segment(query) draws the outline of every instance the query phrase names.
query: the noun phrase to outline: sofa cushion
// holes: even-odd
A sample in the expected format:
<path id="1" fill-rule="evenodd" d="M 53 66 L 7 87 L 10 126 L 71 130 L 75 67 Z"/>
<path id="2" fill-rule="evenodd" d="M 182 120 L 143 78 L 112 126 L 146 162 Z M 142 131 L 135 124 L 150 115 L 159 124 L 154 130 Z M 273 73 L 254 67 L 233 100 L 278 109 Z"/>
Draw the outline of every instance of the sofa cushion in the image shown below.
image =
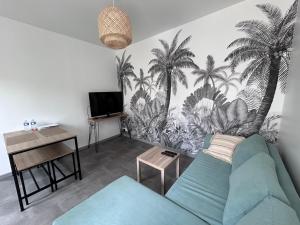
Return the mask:
<path id="1" fill-rule="evenodd" d="M 228 198 L 224 212 L 223 221 L 223 225 L 233 225 L 237 223 L 242 217 L 250 211 L 261 201 L 268 196 L 272 196 L 279 199 L 285 203 L 290 204 L 285 194 L 281 188 L 279 184 L 275 169 L 275 165 L 273 159 L 268 155 L 264 153 L 259 153 L 254 156 L 247 161 L 243 164 L 230 175 L 230 188 Z"/>
<path id="2" fill-rule="evenodd" d="M 266 144 L 265 139 L 261 136 L 257 134 L 255 134 L 251 136 L 242 141 L 236 148 L 233 154 L 232 165 L 232 169 L 233 171 L 241 165 L 250 158 L 256 154 L 262 152 L 269 154 L 267 145 Z"/>
<path id="3" fill-rule="evenodd" d="M 234 151 L 236 147 L 244 138 L 245 137 L 228 135 L 218 134 L 216 134 L 212 137 L 211 144 L 208 149 L 204 149 L 203 152 L 212 156 L 216 158 L 231 164 L 232 160 L 232 156 Z"/>
<path id="4" fill-rule="evenodd" d="M 204 220 L 213 225 L 218 225 L 222 224 L 223 213 L 226 202 L 229 189 L 229 178 L 231 171 L 231 166 L 223 161 L 216 159 L 209 155 L 200 152 L 188 168 L 184 172 L 167 193 L 166 197 L 177 203 L 177 204 L 190 211 Z"/>
<path id="5" fill-rule="evenodd" d="M 277 147 L 273 144 L 268 144 L 269 152 L 275 163 L 276 169 L 277 174 L 279 182 L 289 201 L 291 206 L 296 212 L 298 216 L 299 219 L 300 217 L 300 199 L 298 194 L 286 168 L 282 160 Z"/>
<path id="6" fill-rule="evenodd" d="M 272 197 L 268 196 L 252 210 L 240 220 L 237 224 L 238 225 L 300 225 L 298 218 L 294 210 L 284 203 L 277 199 Z"/>
<path id="7" fill-rule="evenodd" d="M 207 223 L 167 199 L 138 183 L 132 179 L 124 176 L 115 181 L 103 189 L 93 195 L 54 221 L 52 225 L 168 225 L 172 224 L 181 225 L 185 224 L 192 225 L 208 225 Z"/>

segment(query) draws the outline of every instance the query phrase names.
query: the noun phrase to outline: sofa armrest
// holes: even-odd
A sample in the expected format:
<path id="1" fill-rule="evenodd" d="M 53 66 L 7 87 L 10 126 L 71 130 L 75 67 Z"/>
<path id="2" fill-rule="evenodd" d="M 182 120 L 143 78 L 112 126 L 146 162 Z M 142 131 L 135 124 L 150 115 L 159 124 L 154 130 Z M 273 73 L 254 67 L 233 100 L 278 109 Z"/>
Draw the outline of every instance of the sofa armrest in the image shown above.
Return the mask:
<path id="1" fill-rule="evenodd" d="M 115 181 L 103 189 L 99 191 L 54 221 L 52 225 L 136 225 L 189 225 L 208 225 L 207 223 L 169 200 L 154 192 L 128 177 L 124 176 Z"/>

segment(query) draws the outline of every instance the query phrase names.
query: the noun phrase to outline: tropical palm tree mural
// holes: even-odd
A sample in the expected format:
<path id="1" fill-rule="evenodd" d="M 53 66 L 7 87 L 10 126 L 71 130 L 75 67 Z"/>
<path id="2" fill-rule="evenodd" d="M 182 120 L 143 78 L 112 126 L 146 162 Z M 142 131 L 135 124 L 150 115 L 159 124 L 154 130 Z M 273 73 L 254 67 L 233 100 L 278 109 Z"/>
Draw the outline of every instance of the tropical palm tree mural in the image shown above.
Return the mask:
<path id="1" fill-rule="evenodd" d="M 296 0 L 284 16 L 279 8 L 268 3 L 256 6 L 266 15 L 268 22 L 253 20 L 242 21 L 235 26 L 239 29 L 238 30 L 246 33 L 246 37 L 237 39 L 230 44 L 228 48 L 236 47 L 227 57 L 224 61 L 230 61 L 233 69 L 237 67 L 241 63 L 250 61 L 250 62 L 240 76 L 242 81 L 248 78 L 247 84 L 251 84 L 253 82 L 266 82 L 263 98 L 252 126 L 249 130 L 249 134 L 258 132 L 262 125 L 268 113 L 273 101 L 278 81 L 280 82 L 282 91 L 285 91 L 286 81 L 289 65 L 290 49 L 291 49 L 297 9 L 297 2 Z"/>
<path id="2" fill-rule="evenodd" d="M 133 70 L 134 69 L 133 65 L 129 62 L 131 58 L 131 55 L 125 56 L 126 52 L 127 51 L 124 51 L 121 58 L 117 56 L 116 55 L 117 64 L 117 68 L 118 84 L 122 92 L 126 95 L 127 90 L 126 87 L 128 86 L 130 90 L 132 90 L 131 81 L 130 82 L 130 77 L 135 78 L 136 76 Z"/>
<path id="3" fill-rule="evenodd" d="M 144 73 L 142 69 L 140 69 L 140 77 L 135 77 L 134 80 L 136 82 L 135 86 L 135 90 L 137 87 L 141 87 L 139 88 L 145 90 L 147 89 L 145 88 L 150 86 L 150 84 L 148 80 L 152 77 L 150 76 L 144 76 Z"/>
<path id="4" fill-rule="evenodd" d="M 171 90 L 175 96 L 177 89 L 177 83 L 178 81 L 182 84 L 187 88 L 188 86 L 187 79 L 185 74 L 182 69 L 187 68 L 198 69 L 198 66 L 194 62 L 192 58 L 196 56 L 186 47 L 192 36 L 189 36 L 185 39 L 178 45 L 178 37 L 182 30 L 178 31 L 170 44 L 163 40 L 159 40 L 163 47 L 163 49 L 156 48 L 152 49 L 152 54 L 156 57 L 149 62 L 151 66 L 148 72 L 153 76 L 158 75 L 156 82 L 156 85 L 160 88 L 158 89 L 164 88 L 166 91 L 166 99 L 164 108 L 163 113 L 163 120 L 159 127 L 159 130 L 162 131 L 167 123 L 168 112 L 170 104 Z"/>
<path id="5" fill-rule="evenodd" d="M 199 82 L 204 81 L 203 86 L 207 86 L 207 83 L 208 85 L 210 80 L 212 83 L 213 88 L 215 88 L 215 83 L 214 79 L 219 80 L 221 80 L 225 82 L 224 75 L 225 70 L 229 68 L 228 66 L 222 66 L 215 68 L 215 61 L 213 57 L 214 56 L 208 55 L 207 57 L 206 68 L 205 70 L 203 69 L 198 68 L 193 71 L 192 73 L 198 76 L 194 84 L 195 87 Z"/>
<path id="6" fill-rule="evenodd" d="M 153 95 L 151 94 L 156 91 L 156 82 L 153 78 L 153 76 L 150 76 L 150 81 L 149 79 L 148 84 L 149 84 L 146 90 L 147 93 L 149 93 L 149 95 Z"/>
<path id="7" fill-rule="evenodd" d="M 222 81 L 221 79 L 221 83 L 218 87 L 219 91 L 220 90 L 223 88 L 225 88 L 224 95 L 226 96 L 230 88 L 231 87 L 235 88 L 238 92 L 238 85 L 236 84 L 240 84 L 240 79 L 236 77 L 240 74 L 236 73 L 233 73 L 230 75 L 224 71 L 224 75 Z"/>

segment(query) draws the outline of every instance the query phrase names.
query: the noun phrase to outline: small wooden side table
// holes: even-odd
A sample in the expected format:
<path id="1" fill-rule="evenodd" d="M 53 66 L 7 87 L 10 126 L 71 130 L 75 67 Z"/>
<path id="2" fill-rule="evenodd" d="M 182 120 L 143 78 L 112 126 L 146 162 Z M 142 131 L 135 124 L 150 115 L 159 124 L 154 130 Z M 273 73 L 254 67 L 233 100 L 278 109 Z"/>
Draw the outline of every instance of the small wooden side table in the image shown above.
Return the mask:
<path id="1" fill-rule="evenodd" d="M 179 176 L 180 169 L 179 160 L 180 155 L 178 152 L 176 156 L 172 157 L 161 154 L 161 152 L 165 151 L 166 150 L 161 147 L 157 146 L 155 146 L 145 152 L 137 157 L 137 181 L 140 182 L 141 178 L 140 162 L 141 162 L 158 170 L 160 170 L 161 174 L 161 194 L 164 195 L 165 191 L 165 169 L 169 167 L 173 162 L 176 162 L 176 178 L 180 177 Z"/>

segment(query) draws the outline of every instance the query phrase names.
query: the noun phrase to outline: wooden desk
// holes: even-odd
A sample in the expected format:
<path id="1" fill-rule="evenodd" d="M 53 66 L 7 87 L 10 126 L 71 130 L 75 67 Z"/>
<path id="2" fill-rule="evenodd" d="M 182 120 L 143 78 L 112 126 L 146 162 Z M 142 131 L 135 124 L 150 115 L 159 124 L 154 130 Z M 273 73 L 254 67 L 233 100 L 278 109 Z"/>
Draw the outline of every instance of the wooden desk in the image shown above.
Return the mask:
<path id="1" fill-rule="evenodd" d="M 121 120 L 125 119 L 128 115 L 125 113 L 116 113 L 109 116 L 92 117 L 88 118 L 89 127 L 88 144 L 88 149 L 90 146 L 92 135 L 93 131 L 94 132 L 95 146 L 95 150 L 97 153 L 98 145 L 97 143 L 100 141 L 99 132 L 100 134 L 100 123 L 104 121 L 108 121 L 109 120 L 118 118 Z M 121 127 L 122 129 L 121 122 L 120 125 L 120 131 L 121 135 L 122 133 Z M 131 139 L 131 134 L 132 133 L 128 132 L 130 137 Z"/>
<path id="2" fill-rule="evenodd" d="M 73 134 L 59 127 L 51 127 L 53 128 L 48 128 L 38 131 L 19 131 L 7 133 L 4 134 L 4 138 L 7 152 L 9 157 L 9 159 L 17 193 L 21 211 L 25 210 L 24 209 L 23 200 L 25 198 L 27 204 L 26 192 L 24 193 L 25 197 L 23 197 L 21 195 L 17 174 L 20 173 L 23 188 L 23 192 L 25 191 L 22 176 L 22 170 L 28 169 L 46 162 L 52 161 L 59 158 L 72 153 L 73 158 L 74 170 L 75 179 L 78 172 L 79 179 L 82 179 L 80 163 L 78 144 L 76 135 Z M 75 152 L 77 160 L 77 168 L 76 170 L 74 155 L 74 151 L 61 143 L 68 140 L 72 140 L 73 138 L 75 145 Z M 55 176 L 54 170 L 52 167 L 54 175 Z M 49 173 L 50 181 L 51 177 Z M 50 173 L 50 168 L 48 172 Z M 48 166 L 49 169 L 49 163 Z M 52 183 L 51 186 L 52 189 Z"/>

